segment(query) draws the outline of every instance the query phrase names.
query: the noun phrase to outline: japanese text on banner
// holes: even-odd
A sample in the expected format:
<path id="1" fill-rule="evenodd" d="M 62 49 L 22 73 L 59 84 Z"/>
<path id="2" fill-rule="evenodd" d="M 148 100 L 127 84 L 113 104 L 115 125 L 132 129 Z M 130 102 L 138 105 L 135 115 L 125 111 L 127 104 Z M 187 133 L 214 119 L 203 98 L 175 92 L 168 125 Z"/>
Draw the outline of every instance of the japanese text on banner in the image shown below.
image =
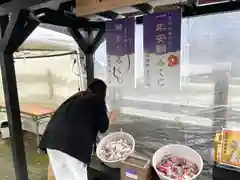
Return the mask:
<path id="1" fill-rule="evenodd" d="M 106 25 L 106 33 L 107 53 L 108 57 L 107 61 L 108 61 L 107 65 L 108 73 L 108 84 L 114 86 L 125 85 L 127 84 L 133 86 L 134 84 L 134 57 L 135 49 L 134 44 L 135 28 L 135 23 L 133 18 L 129 18 L 131 19 L 121 19 L 107 22 Z"/>
<path id="2" fill-rule="evenodd" d="M 181 36 L 181 9 L 176 9 L 168 12 L 157 13 L 150 15 L 144 17 L 144 77 L 146 86 L 155 89 L 166 89 L 171 88 L 180 89 L 180 66 L 179 62 L 180 56 L 180 50 L 181 42 L 180 44 Z M 155 28 L 148 28 L 153 27 Z"/>

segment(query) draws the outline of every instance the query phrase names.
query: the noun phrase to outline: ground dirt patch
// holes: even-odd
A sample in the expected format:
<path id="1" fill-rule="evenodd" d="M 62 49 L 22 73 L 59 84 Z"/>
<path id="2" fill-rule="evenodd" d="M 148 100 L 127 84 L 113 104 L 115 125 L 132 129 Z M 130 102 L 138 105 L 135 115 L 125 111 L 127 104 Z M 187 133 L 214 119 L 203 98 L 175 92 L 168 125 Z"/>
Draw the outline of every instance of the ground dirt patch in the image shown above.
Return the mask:
<path id="1" fill-rule="evenodd" d="M 27 163 L 29 174 L 29 179 L 32 180 L 47 180 L 47 173 L 48 159 L 46 155 L 42 154 L 38 154 L 36 150 L 30 149 L 26 149 Z M 0 180 L 13 180 L 15 179 L 13 165 L 11 149 L 11 147 L 8 142 L 3 142 L 5 141 L 0 140 Z"/>

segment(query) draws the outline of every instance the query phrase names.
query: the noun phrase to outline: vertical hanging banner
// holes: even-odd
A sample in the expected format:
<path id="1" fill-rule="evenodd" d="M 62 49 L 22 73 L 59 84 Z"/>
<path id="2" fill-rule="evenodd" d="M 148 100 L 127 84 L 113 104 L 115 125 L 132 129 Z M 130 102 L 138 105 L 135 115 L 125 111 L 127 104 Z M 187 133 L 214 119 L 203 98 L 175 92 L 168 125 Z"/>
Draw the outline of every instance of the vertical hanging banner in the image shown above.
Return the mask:
<path id="1" fill-rule="evenodd" d="M 134 86 L 134 71 L 135 41 L 135 22 L 133 18 L 127 18 L 125 19 L 120 19 L 106 22 L 106 32 L 105 34 L 106 38 L 107 62 L 107 66 L 108 84 L 111 86 Z"/>
<path id="2" fill-rule="evenodd" d="M 144 57 L 144 77 L 145 85 L 151 89 L 160 90 L 173 90 L 180 89 L 180 59 L 181 37 L 181 20 L 182 16 L 181 9 L 175 9 L 167 12 L 155 13 L 150 15 L 144 16 Z"/>

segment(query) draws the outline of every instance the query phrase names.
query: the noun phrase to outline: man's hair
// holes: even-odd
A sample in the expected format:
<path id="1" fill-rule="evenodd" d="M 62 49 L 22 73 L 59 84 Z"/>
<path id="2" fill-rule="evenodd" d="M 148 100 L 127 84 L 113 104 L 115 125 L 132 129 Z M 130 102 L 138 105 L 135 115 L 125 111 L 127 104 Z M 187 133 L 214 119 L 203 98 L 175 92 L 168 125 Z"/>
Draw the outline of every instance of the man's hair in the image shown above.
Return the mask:
<path id="1" fill-rule="evenodd" d="M 88 86 L 88 89 L 92 92 L 98 94 L 106 95 L 106 92 L 107 86 L 104 81 L 103 81 L 99 79 L 95 78 Z"/>

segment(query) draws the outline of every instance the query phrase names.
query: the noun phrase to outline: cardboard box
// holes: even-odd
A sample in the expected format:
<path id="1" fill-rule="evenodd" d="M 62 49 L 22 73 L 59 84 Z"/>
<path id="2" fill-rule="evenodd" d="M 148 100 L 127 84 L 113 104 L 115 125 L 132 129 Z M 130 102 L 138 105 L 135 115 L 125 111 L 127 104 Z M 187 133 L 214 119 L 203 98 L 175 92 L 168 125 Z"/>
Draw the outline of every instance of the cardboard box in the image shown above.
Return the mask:
<path id="1" fill-rule="evenodd" d="M 121 180 L 150 180 L 151 178 L 151 174 L 152 170 L 150 164 L 150 160 L 139 156 L 130 156 L 132 157 L 128 157 L 125 161 L 124 160 L 121 166 Z"/>

